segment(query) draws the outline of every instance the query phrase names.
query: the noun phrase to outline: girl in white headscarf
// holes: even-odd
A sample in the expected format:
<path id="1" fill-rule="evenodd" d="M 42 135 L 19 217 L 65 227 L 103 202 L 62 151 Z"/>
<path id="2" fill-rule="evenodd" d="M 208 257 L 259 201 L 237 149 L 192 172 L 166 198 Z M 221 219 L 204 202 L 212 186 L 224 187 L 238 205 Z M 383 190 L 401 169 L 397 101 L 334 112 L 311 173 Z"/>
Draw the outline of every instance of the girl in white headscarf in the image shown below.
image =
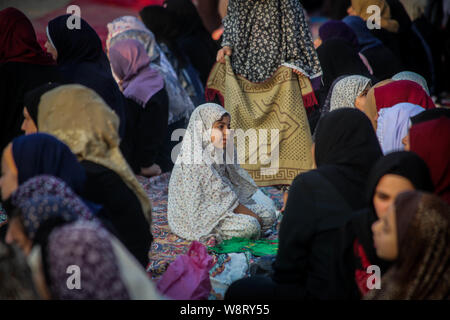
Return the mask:
<path id="1" fill-rule="evenodd" d="M 257 186 L 250 176 L 237 162 L 237 155 L 228 131 L 231 118 L 224 108 L 218 105 L 210 103 L 199 106 L 193 113 L 183 140 L 180 152 L 172 173 L 169 185 L 168 208 L 168 221 L 172 232 L 187 240 L 202 240 L 211 235 L 215 235 L 218 241 L 234 237 L 251 238 L 258 238 L 261 232 L 266 230 L 272 226 L 275 220 L 275 208 L 267 197 L 257 204 L 253 199 L 258 190 Z"/>

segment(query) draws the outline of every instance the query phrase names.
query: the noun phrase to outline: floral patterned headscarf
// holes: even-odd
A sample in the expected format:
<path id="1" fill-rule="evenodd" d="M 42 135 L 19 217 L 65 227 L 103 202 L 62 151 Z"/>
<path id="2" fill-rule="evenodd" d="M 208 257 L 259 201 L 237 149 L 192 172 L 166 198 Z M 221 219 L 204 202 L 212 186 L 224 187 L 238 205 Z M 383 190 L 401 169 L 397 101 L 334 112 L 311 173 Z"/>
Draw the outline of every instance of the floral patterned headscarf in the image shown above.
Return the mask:
<path id="1" fill-rule="evenodd" d="M 50 284 L 50 290 L 53 299 L 70 300 L 126 300 L 130 299 L 127 288 L 121 276 L 119 263 L 114 251 L 110 234 L 97 223 L 89 221 L 79 221 L 54 229 L 49 236 L 45 256 Z M 72 266 L 77 266 L 81 273 L 81 289 L 70 289 L 67 284 L 68 278 L 67 269 Z"/>
<path id="2" fill-rule="evenodd" d="M 237 162 L 237 156 L 234 146 L 225 152 L 217 149 L 211 142 L 211 129 L 214 123 L 227 114 L 226 110 L 217 104 L 208 103 L 197 107 L 191 117 L 176 164 L 173 169 L 169 185 L 168 210 L 168 220 L 171 230 L 180 237 L 190 240 L 198 240 L 203 236 L 207 235 L 224 219 L 233 214 L 233 210 L 241 203 L 247 203 L 257 191 L 257 186 L 250 176 Z"/>
<path id="3" fill-rule="evenodd" d="M 11 198 L 12 204 L 18 207 L 24 208 L 28 200 L 41 197 L 56 196 L 62 200 L 61 204 L 68 210 L 74 213 L 78 216 L 87 219 L 92 219 L 93 215 L 89 208 L 61 179 L 47 175 L 40 175 L 32 178 L 21 184 L 17 190 L 12 194 Z"/>
<path id="4" fill-rule="evenodd" d="M 59 218 L 65 222 L 70 222 L 78 219 L 79 215 L 74 211 L 72 206 L 60 196 L 43 196 L 41 197 L 34 197 L 25 201 L 23 201 L 18 205 L 21 210 L 21 219 L 26 233 L 29 239 L 33 241 L 38 230 L 44 222 L 54 218 Z"/>

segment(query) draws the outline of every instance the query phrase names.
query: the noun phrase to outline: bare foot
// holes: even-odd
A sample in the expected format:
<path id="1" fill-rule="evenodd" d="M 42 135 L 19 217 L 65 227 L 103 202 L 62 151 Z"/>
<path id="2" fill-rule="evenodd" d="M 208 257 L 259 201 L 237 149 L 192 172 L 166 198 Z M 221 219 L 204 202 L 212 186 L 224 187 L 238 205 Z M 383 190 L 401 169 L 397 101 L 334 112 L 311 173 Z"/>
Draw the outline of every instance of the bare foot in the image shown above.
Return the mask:
<path id="1" fill-rule="evenodd" d="M 156 163 L 151 166 L 146 168 L 141 168 L 141 170 L 140 174 L 144 176 L 149 177 L 157 176 L 162 174 L 162 171 L 158 164 L 157 165 Z"/>

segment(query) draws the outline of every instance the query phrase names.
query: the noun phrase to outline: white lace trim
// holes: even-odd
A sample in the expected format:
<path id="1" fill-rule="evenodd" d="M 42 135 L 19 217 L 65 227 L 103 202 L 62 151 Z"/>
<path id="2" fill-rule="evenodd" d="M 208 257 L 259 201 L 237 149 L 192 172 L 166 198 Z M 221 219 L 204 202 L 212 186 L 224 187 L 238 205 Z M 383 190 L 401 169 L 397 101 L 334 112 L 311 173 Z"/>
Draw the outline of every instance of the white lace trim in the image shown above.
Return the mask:
<path id="1" fill-rule="evenodd" d="M 322 71 L 316 74 L 311 76 L 302 69 L 295 65 L 285 62 L 286 63 L 282 63 L 282 65 L 299 71 L 306 76 L 311 79 L 313 79 L 323 75 Z"/>

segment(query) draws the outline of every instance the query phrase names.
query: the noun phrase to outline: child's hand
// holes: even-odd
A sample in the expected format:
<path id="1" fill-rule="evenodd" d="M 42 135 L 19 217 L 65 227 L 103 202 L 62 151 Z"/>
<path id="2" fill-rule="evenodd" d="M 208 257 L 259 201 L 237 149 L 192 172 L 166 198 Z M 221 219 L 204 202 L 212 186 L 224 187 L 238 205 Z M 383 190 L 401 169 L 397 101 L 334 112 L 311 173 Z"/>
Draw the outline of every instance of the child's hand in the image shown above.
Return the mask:
<path id="1" fill-rule="evenodd" d="M 232 53 L 232 49 L 230 47 L 226 46 L 224 47 L 218 51 L 216 60 L 221 63 L 225 63 L 225 55 L 230 56 L 231 56 Z"/>

